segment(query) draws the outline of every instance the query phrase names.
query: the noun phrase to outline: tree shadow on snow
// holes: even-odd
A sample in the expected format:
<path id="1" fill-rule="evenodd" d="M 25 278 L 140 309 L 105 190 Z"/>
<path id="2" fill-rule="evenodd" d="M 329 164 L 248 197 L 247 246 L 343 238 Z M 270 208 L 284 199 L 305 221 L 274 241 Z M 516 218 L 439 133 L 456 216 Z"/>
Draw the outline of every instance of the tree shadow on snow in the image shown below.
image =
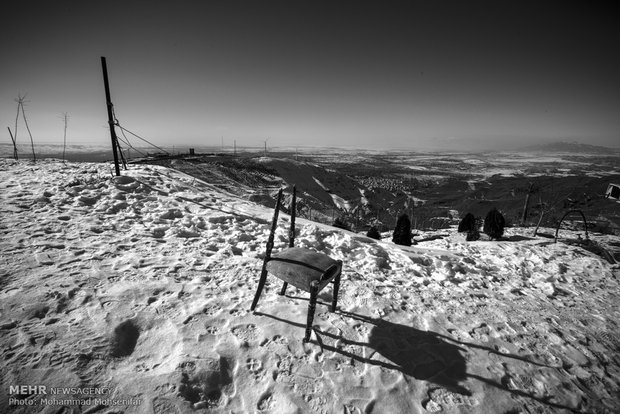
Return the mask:
<path id="1" fill-rule="evenodd" d="M 501 239 L 504 241 L 516 242 L 521 241 L 528 241 L 535 240 L 535 238 L 521 235 L 512 235 L 512 236 L 505 238 Z"/>

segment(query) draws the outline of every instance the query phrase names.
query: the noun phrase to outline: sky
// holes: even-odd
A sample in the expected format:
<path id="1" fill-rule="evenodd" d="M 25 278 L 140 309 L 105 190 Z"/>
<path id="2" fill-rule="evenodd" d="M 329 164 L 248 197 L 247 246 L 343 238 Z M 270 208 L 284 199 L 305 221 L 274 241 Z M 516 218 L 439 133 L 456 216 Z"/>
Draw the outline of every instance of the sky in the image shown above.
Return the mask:
<path id="1" fill-rule="evenodd" d="M 63 143 L 63 113 L 68 113 L 67 143 L 105 146 L 110 142 L 100 56 L 106 56 L 115 115 L 123 127 L 160 146 L 232 145 L 282 147 L 308 146 L 381 149 L 408 148 L 475 142 L 487 146 L 565 140 L 620 147 L 620 67 L 618 15 L 609 1 L 235 1 L 58 1 L 11 2 L 2 6 L 4 19 L 0 31 L 0 101 L 1 141 L 11 142 L 6 126 L 14 130 L 18 96 L 26 95 L 25 112 L 35 143 Z M 30 142 L 21 115 L 18 121 L 18 143 Z"/>

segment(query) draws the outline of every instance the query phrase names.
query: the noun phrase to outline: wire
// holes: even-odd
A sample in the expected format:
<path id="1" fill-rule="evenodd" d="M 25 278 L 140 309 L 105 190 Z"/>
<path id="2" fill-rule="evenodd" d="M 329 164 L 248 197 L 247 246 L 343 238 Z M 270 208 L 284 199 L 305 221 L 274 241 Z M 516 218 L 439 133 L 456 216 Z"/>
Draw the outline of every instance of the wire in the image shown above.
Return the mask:
<path id="1" fill-rule="evenodd" d="M 168 155 L 170 155 L 170 153 L 164 149 L 158 146 L 130 131 L 123 127 L 119 124 L 117 122 L 117 126 L 123 131 L 127 132 L 132 135 L 141 140 L 156 148 L 165 153 Z"/>
<path id="2" fill-rule="evenodd" d="M 129 140 L 125 134 L 126 132 L 145 142 L 151 146 L 169 155 L 171 154 L 162 148 L 152 143 L 120 125 L 119 121 L 115 113 L 113 105 L 111 109 L 114 122 L 114 125 L 118 126 L 124 138 L 124 141 L 122 140 L 128 147 L 134 150 L 146 158 L 148 155 L 142 152 L 130 144 Z"/>
<path id="3" fill-rule="evenodd" d="M 144 157 L 147 157 L 147 154 L 144 153 L 133 146 L 131 144 L 125 134 L 123 130 L 121 128 L 121 134 L 122 134 L 124 138 L 117 137 L 118 140 L 120 140 L 127 145 L 128 148 L 132 149 L 137 152 Z"/>
<path id="4" fill-rule="evenodd" d="M 120 141 L 127 145 L 128 148 L 133 149 L 137 152 L 144 156 L 146 156 L 131 145 L 129 141 L 122 130 L 121 131 L 124 137 L 124 139 L 116 135 L 116 145 L 119 152 L 125 170 L 127 169 L 126 162 L 121 146 L 119 142 Z M 112 115 L 114 121 L 113 125 L 120 127 L 120 123 L 116 117 L 113 105 L 110 103 Z"/>

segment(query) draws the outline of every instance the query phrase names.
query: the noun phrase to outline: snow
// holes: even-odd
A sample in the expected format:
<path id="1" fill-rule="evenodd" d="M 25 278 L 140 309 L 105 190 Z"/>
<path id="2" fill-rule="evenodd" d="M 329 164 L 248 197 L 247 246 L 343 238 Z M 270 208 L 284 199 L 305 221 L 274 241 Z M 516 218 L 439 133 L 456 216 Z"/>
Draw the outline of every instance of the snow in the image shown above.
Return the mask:
<path id="1" fill-rule="evenodd" d="M 315 177 L 312 177 L 313 180 L 324 190 L 328 192 L 330 191 L 329 188 L 325 186 L 322 182 Z"/>
<path id="2" fill-rule="evenodd" d="M 344 199 L 340 196 L 334 193 L 318 179 L 316 177 L 312 177 L 315 182 L 325 191 L 327 192 L 332 199 L 334 204 L 337 208 L 346 212 L 350 212 L 353 207 L 353 203 Z M 359 203 L 367 203 L 367 201 L 361 192 L 362 190 L 358 188 L 358 192 L 359 190 L 361 195 Z"/>
<path id="3" fill-rule="evenodd" d="M 115 413 L 273 412 L 284 413 L 564 412 L 618 412 L 620 408 L 620 341 L 618 301 L 618 267 L 579 247 L 530 236 L 532 229 L 507 229 L 506 240 L 466 242 L 453 228 L 418 235 L 419 244 L 407 248 L 298 218 L 296 245 L 323 252 L 345 263 L 336 313 L 329 312 L 331 287 L 320 292 L 311 343 L 303 344 L 308 293 L 289 287 L 286 297 L 279 296 L 280 280 L 270 276 L 255 313 L 248 311 L 256 289 L 273 211 L 245 200 L 185 174 L 158 166 L 133 166 L 120 177 L 113 177 L 108 164 L 0 160 L 0 337 L 2 342 L 0 412 L 60 412 L 60 405 L 9 406 L 9 386 L 22 384 L 52 387 L 100 387 L 109 390 L 109 399 L 140 402 L 135 405 L 89 407 L 90 412 Z M 289 217 L 283 213 L 276 234 L 275 251 L 286 247 Z M 32 395 L 20 401 L 39 401 L 40 396 Z M 618 243 L 611 236 L 591 236 Z M 88 396 L 65 396 L 87 400 Z"/>

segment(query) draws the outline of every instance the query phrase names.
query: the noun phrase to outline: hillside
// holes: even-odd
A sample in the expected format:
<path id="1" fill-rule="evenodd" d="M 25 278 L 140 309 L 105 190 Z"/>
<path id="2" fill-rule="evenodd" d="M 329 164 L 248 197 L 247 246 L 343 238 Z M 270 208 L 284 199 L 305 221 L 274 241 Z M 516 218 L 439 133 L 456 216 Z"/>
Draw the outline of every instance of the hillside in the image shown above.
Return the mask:
<path id="1" fill-rule="evenodd" d="M 345 262 L 337 312 L 328 312 L 332 288 L 320 292 L 311 343 L 302 343 L 308 294 L 290 287 L 285 297 L 279 296 L 280 281 L 270 276 L 256 313 L 250 313 L 273 211 L 191 175 L 160 166 L 134 165 L 120 177 L 112 177 L 108 164 L 39 162 L 0 160 L 0 345 L 1 412 L 30 413 L 85 412 L 107 413 L 376 413 L 477 412 L 492 413 L 611 413 L 620 411 L 619 267 L 577 246 L 531 237 L 525 229 L 509 228 L 503 241 L 468 242 L 452 228 L 418 234 L 419 244 L 408 248 L 369 238 L 301 218 L 296 221 L 298 246 L 318 250 Z M 70 387 L 61 394 L 16 395 L 10 386 Z M 288 217 L 285 213 L 277 232 L 275 250 L 286 246 Z M 618 236 L 592 235 L 598 243 L 618 243 Z M 279 180 L 266 169 L 264 179 L 277 187 Z M 105 391 L 106 399 L 94 399 L 92 389 Z M 562 234 L 574 238 L 579 234 L 565 229 Z M 318 177 L 325 187 L 338 185 Z M 79 395 L 70 389 L 92 390 Z"/>
<path id="2" fill-rule="evenodd" d="M 186 159 L 158 160 L 159 164 L 170 167 L 202 180 L 212 183 L 216 186 L 246 199 L 269 207 L 273 206 L 274 195 L 280 185 L 297 185 L 299 215 L 328 224 L 333 223 L 334 218 L 344 214 L 360 216 L 362 223 L 370 222 L 376 218 L 379 211 L 387 210 L 384 206 L 392 206 L 388 219 L 403 207 L 407 198 L 397 191 L 386 191 L 382 189 L 369 189 L 361 183 L 338 171 L 310 162 L 298 161 L 288 158 L 254 157 L 235 158 L 228 156 L 205 156 Z"/>
<path id="3" fill-rule="evenodd" d="M 541 225 L 554 227 L 567 210 L 576 209 L 583 211 L 590 223 L 591 230 L 608 231 L 609 223 L 620 222 L 620 204 L 603 197 L 609 182 L 620 182 L 617 157 L 562 155 L 537 158 L 530 155 L 478 154 L 447 155 L 443 154 L 341 154 L 307 154 L 304 160 L 298 161 L 285 152 L 277 158 L 249 156 L 202 156 L 156 160 L 161 164 L 191 175 L 253 202 L 272 208 L 275 194 L 280 185 L 297 185 L 299 216 L 331 225 L 336 217 L 343 217 L 354 230 L 365 231 L 375 222 L 385 231 L 393 229 L 397 217 L 404 212 L 410 213 L 415 230 L 441 229 L 458 223 L 458 219 L 469 212 L 482 219 L 492 207 L 498 208 L 511 224 L 520 224 L 527 192 L 531 190 L 526 224 L 536 227 L 542 214 Z"/>

